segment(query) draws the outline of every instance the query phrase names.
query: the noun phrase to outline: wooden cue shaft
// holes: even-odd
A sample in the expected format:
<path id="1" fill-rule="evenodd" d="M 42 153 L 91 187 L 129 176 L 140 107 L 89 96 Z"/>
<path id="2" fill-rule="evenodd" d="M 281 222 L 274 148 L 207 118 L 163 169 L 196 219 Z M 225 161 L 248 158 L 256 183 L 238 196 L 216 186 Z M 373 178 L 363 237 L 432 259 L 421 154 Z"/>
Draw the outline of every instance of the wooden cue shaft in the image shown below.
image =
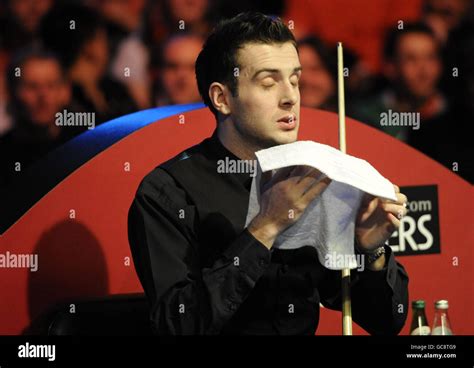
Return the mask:
<path id="1" fill-rule="evenodd" d="M 338 62 L 338 111 L 339 133 L 339 150 L 346 154 L 346 140 L 345 117 L 344 79 L 343 70 L 343 50 L 342 43 L 338 42 L 337 50 Z M 351 307 L 350 284 L 350 268 L 346 268 L 342 270 L 341 288 L 342 294 L 342 329 L 343 335 L 352 335 L 352 314 Z"/>

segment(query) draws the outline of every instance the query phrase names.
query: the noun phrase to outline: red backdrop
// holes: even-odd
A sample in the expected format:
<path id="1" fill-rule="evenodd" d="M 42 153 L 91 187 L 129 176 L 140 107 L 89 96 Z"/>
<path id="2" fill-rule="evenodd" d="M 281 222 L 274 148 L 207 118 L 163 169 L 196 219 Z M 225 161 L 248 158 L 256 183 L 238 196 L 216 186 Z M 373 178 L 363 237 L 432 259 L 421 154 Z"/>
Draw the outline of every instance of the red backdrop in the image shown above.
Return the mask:
<path id="1" fill-rule="evenodd" d="M 135 273 L 127 239 L 127 213 L 137 187 L 142 178 L 157 165 L 210 135 L 215 125 L 212 115 L 205 108 L 184 113 L 184 125 L 182 116 L 173 116 L 149 125 L 133 133 L 91 159 L 62 181 L 4 233 L 0 240 L 0 253 L 39 254 L 39 270 L 31 273 L 28 269 L 0 268 L 0 334 L 19 334 L 34 317 L 63 298 L 141 292 L 141 287 Z M 427 301 L 427 313 L 430 323 L 433 318 L 432 303 L 438 299 L 448 299 L 450 303 L 450 316 L 455 334 L 474 334 L 473 305 L 473 265 L 472 186 L 449 170 L 412 148 L 374 129 L 347 118 L 347 150 L 350 154 L 367 160 L 392 182 L 401 186 L 438 185 L 441 254 L 405 256 L 397 258 L 406 268 L 410 277 L 410 299 L 423 299 Z M 337 147 L 337 114 L 307 109 L 302 109 L 300 139 L 317 141 Z M 341 327 L 340 313 L 322 309 L 318 334 L 340 334 Z M 402 334 L 407 334 L 411 317 L 410 313 Z M 365 334 L 361 328 L 354 326 L 354 334 Z M 458 264 L 453 266 L 453 257 L 457 257 Z"/>

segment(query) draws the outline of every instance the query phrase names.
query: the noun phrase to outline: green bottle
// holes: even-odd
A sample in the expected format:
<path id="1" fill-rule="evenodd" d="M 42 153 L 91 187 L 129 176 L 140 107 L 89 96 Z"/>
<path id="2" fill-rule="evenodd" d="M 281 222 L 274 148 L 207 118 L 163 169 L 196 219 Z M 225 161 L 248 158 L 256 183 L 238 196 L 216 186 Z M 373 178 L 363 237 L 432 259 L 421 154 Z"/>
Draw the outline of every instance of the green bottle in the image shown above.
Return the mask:
<path id="1" fill-rule="evenodd" d="M 412 308 L 413 316 L 411 325 L 410 330 L 410 335 L 430 335 L 431 330 L 428 324 L 425 312 L 425 300 L 416 300 L 412 302 Z"/>

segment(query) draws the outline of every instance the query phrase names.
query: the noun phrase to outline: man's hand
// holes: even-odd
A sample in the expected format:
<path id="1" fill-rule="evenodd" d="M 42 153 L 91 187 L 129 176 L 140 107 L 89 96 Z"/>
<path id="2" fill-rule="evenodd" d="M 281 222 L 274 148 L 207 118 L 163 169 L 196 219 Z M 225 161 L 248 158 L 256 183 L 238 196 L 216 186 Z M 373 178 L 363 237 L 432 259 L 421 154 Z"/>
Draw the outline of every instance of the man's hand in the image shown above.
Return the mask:
<path id="1" fill-rule="evenodd" d="M 261 199 L 261 206 L 259 214 L 255 217 L 249 225 L 248 229 L 253 236 L 270 249 L 279 233 L 280 233 L 298 220 L 304 212 L 308 205 L 325 190 L 331 181 L 316 169 L 304 166 L 297 166 L 282 169 L 277 172 L 269 182 L 263 185 Z"/>
<path id="2" fill-rule="evenodd" d="M 363 199 L 357 218 L 355 232 L 359 248 L 370 251 L 383 244 L 400 225 L 400 220 L 407 212 L 406 208 L 407 198 L 404 194 L 400 193 L 399 187 L 394 185 L 397 201 L 395 202 L 367 195 Z"/>

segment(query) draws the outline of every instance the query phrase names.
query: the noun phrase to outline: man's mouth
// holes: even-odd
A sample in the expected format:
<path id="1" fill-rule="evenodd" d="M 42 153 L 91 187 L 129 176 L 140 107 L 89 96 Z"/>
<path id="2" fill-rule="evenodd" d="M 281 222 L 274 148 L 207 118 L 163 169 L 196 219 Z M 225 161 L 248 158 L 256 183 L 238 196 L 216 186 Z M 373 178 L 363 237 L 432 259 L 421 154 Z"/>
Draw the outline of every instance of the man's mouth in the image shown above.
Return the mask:
<path id="1" fill-rule="evenodd" d="M 280 118 L 277 122 L 282 130 L 293 130 L 295 127 L 296 129 L 296 122 L 297 120 L 296 115 L 292 114 L 288 114 Z"/>

